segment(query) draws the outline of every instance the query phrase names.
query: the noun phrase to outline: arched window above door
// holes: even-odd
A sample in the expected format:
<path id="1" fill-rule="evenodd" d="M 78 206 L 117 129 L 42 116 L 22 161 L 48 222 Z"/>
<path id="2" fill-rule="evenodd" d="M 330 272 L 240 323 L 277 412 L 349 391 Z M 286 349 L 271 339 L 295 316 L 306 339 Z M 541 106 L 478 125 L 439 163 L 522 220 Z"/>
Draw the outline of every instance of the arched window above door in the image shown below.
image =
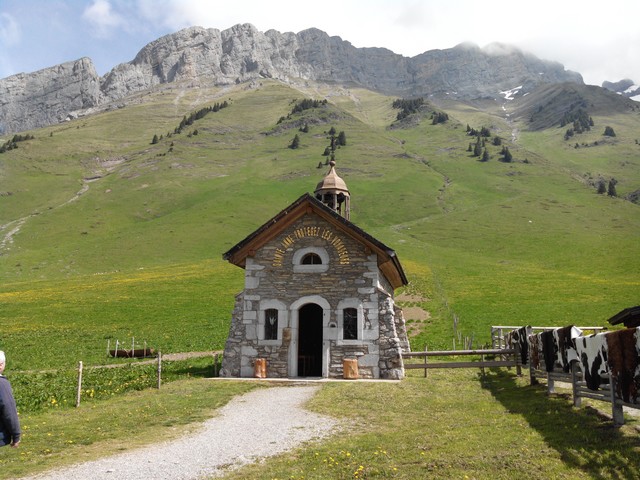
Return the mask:
<path id="1" fill-rule="evenodd" d="M 326 272 L 329 268 L 330 258 L 325 248 L 319 247 L 303 247 L 294 252 L 293 257 L 293 269 L 294 273 L 319 273 Z"/>
<path id="2" fill-rule="evenodd" d="M 315 253 L 307 253 L 302 259 L 301 264 L 304 265 L 320 265 L 323 263 L 321 258 L 320 257 L 320 256 Z"/>

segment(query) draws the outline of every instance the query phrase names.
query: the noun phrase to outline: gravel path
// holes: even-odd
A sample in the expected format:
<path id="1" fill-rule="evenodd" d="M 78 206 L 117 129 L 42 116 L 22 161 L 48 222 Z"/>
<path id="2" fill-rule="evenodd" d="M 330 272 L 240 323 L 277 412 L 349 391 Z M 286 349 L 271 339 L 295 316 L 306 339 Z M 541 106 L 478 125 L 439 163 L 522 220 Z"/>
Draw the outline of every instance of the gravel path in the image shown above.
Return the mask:
<path id="1" fill-rule="evenodd" d="M 278 387 L 259 389 L 235 398 L 219 411 L 219 415 L 204 422 L 201 429 L 187 437 L 144 447 L 133 451 L 55 471 L 48 472 L 28 478 L 42 480 L 98 480 L 105 479 L 116 480 L 139 478 L 159 480 L 182 480 L 220 476 L 231 467 L 236 467 L 298 447 L 305 441 L 320 439 L 337 431 L 337 423 L 335 419 L 306 411 L 301 406 L 314 395 L 319 387 L 306 386 L 302 387 Z"/>

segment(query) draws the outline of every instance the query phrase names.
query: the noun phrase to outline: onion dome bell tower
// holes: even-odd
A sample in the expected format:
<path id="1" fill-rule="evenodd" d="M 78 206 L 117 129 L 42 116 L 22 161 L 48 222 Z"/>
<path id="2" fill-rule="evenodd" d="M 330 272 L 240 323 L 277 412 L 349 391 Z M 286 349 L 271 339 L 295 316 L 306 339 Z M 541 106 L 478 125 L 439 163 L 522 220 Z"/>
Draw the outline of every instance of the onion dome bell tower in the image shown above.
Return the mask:
<path id="1" fill-rule="evenodd" d="M 330 169 L 321 182 L 317 186 L 314 192 L 316 198 L 343 217 L 348 220 L 350 219 L 350 194 L 345 182 L 342 178 L 338 176 L 335 170 L 335 161 L 332 159 L 329 163 Z"/>

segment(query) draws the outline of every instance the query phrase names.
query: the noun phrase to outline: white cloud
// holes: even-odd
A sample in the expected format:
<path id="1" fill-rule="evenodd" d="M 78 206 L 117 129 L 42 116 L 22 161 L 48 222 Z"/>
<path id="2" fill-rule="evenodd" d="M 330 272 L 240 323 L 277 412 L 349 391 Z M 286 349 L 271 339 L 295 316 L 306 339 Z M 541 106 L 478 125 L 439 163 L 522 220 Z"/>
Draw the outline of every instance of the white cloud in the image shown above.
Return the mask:
<path id="1" fill-rule="evenodd" d="M 117 29 L 126 25 L 125 18 L 113 10 L 111 3 L 107 0 L 94 0 L 92 4 L 85 9 L 82 15 L 82 18 L 90 23 L 94 29 L 93 31 L 97 37 L 109 37 L 113 30 Z"/>
<path id="2" fill-rule="evenodd" d="M 21 39 L 21 30 L 19 24 L 11 14 L 0 12 L 0 44 L 7 46 L 17 45 Z"/>

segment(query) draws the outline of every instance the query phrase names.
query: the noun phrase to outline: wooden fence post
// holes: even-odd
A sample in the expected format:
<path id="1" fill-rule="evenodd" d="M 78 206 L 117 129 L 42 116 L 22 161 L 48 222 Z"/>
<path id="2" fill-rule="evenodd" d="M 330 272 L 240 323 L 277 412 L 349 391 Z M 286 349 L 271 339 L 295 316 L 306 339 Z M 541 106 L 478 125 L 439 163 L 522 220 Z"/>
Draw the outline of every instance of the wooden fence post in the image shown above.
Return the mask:
<path id="1" fill-rule="evenodd" d="M 520 347 L 518 343 L 515 344 L 514 360 L 516 364 L 516 372 L 517 376 L 522 376 L 522 369 L 521 356 Z"/>
<path id="2" fill-rule="evenodd" d="M 162 360 L 162 355 L 160 351 L 158 353 L 157 372 L 157 388 L 160 389 L 161 385 L 161 380 Z"/>
<path id="3" fill-rule="evenodd" d="M 539 383 L 536 377 L 535 370 L 534 366 L 532 361 L 530 359 L 529 364 L 529 371 L 530 381 L 530 385 L 536 385 Z"/>
<path id="4" fill-rule="evenodd" d="M 575 407 L 581 407 L 581 398 L 579 394 L 578 387 L 578 361 L 572 363 L 571 374 L 572 383 L 573 399 L 573 403 Z"/>
<path id="5" fill-rule="evenodd" d="M 83 366 L 83 362 L 79 360 L 78 373 L 78 382 L 77 386 L 76 403 L 76 408 L 79 407 L 81 399 L 82 382 Z"/>
<path id="6" fill-rule="evenodd" d="M 624 423 L 623 406 L 617 402 L 616 397 L 616 389 L 615 380 L 610 372 L 609 374 L 610 399 L 611 401 L 613 422 L 614 426 L 618 427 L 623 425 Z"/>
<path id="7" fill-rule="evenodd" d="M 428 370 L 426 367 L 427 363 L 427 355 L 425 355 L 424 358 L 424 366 L 425 364 L 424 373 L 424 378 L 427 378 L 427 374 Z M 424 349 L 425 353 L 428 351 L 428 348 L 426 344 Z"/>

